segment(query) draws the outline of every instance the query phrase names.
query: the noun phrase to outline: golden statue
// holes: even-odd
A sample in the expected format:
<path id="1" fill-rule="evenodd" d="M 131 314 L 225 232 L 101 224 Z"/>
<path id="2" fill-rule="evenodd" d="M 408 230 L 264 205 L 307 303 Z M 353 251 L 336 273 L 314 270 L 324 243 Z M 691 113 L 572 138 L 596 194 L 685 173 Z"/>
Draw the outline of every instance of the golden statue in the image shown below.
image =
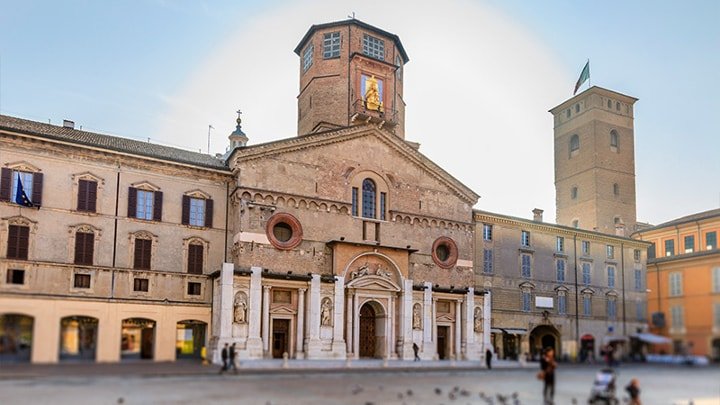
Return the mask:
<path id="1" fill-rule="evenodd" d="M 364 97 L 365 105 L 366 109 L 374 110 L 382 112 L 383 108 L 382 102 L 380 99 L 380 95 L 378 83 L 376 78 L 373 75 L 366 79 L 365 85 L 366 89 Z"/>

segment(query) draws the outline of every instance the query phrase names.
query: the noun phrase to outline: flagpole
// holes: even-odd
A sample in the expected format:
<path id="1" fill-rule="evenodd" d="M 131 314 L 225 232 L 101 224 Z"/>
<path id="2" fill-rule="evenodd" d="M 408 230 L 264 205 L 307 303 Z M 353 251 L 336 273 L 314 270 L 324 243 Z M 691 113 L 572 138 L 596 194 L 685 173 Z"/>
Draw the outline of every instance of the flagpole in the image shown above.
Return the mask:
<path id="1" fill-rule="evenodd" d="M 591 78 L 590 69 L 588 69 L 588 79 L 589 87 L 587 88 L 591 88 L 592 86 L 592 80 Z M 589 66 L 589 57 L 587 60 L 588 68 Z"/>

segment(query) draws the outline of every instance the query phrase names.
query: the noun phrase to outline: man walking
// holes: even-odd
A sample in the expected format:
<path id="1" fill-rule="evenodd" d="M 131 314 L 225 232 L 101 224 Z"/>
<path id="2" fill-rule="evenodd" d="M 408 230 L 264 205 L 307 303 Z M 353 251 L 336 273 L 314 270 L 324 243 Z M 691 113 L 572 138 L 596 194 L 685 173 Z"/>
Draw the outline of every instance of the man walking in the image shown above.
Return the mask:
<path id="1" fill-rule="evenodd" d="M 551 347 L 546 347 L 544 356 L 541 359 L 540 365 L 542 370 L 541 375 L 544 382 L 543 392 L 544 402 L 545 405 L 553 405 L 554 403 L 555 371 L 557 364 L 554 357 L 554 349 Z"/>
<path id="2" fill-rule="evenodd" d="M 419 350 L 418 344 L 414 343 L 413 342 L 414 360 L 415 361 L 420 361 L 420 358 L 418 354 Z"/>
<path id="3" fill-rule="evenodd" d="M 492 358 L 493 354 L 491 350 L 489 349 L 487 349 L 485 355 L 485 359 L 486 365 L 488 369 L 492 369 Z"/>
<path id="4" fill-rule="evenodd" d="M 226 343 L 221 351 L 221 357 L 223 364 L 221 369 L 219 373 L 220 374 L 224 373 L 228 368 L 228 354 L 229 356 L 228 349 L 228 343 Z"/>
<path id="5" fill-rule="evenodd" d="M 236 353 L 237 355 L 236 348 L 236 343 L 234 343 L 230 346 L 229 353 L 229 368 L 232 368 L 234 373 L 237 374 L 238 370 L 237 371 L 236 358 Z"/>

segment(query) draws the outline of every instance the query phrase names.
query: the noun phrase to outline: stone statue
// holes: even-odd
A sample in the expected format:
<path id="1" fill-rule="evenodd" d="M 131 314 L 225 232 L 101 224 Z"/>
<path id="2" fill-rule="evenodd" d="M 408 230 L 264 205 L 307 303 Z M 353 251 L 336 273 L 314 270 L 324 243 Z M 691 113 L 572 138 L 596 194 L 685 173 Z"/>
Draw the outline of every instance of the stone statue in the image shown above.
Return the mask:
<path id="1" fill-rule="evenodd" d="M 367 263 L 362 266 L 361 266 L 356 270 L 352 272 L 351 273 L 351 279 L 353 279 L 367 275 L 369 271 L 369 267 Z"/>
<path id="2" fill-rule="evenodd" d="M 385 270 L 384 269 L 381 265 L 378 265 L 378 267 L 376 271 L 376 275 L 379 276 L 386 278 L 390 278 L 391 277 L 389 272 Z"/>
<path id="3" fill-rule="evenodd" d="M 422 329 L 422 320 L 421 307 L 419 304 L 415 304 L 413 308 L 413 316 L 412 321 L 413 329 Z"/>
<path id="4" fill-rule="evenodd" d="M 322 302 L 321 309 L 321 326 L 331 326 L 332 303 L 329 298 L 325 298 Z"/>
<path id="5" fill-rule="evenodd" d="M 474 311 L 474 331 L 477 332 L 481 332 L 482 330 L 482 312 L 481 308 L 477 307 Z"/>
<path id="6" fill-rule="evenodd" d="M 233 317 L 234 319 L 234 323 L 243 324 L 247 322 L 247 308 L 246 297 L 244 293 L 241 292 L 236 295 L 234 305 L 234 313 Z"/>
<path id="7" fill-rule="evenodd" d="M 382 102 L 380 98 L 379 86 L 376 78 L 372 75 L 366 79 L 365 86 L 366 90 L 364 95 L 366 108 L 371 110 L 382 111 L 383 109 Z"/>

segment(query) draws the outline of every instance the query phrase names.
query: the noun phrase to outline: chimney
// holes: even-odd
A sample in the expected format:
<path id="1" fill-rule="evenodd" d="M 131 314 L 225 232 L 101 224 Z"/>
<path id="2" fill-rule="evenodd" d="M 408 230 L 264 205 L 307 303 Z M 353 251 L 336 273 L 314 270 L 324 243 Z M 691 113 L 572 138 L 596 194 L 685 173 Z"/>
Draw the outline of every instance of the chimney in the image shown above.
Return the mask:
<path id="1" fill-rule="evenodd" d="M 63 121 L 63 127 L 66 128 L 74 129 L 75 128 L 75 124 L 74 121 L 69 120 L 65 119 Z"/>
<path id="2" fill-rule="evenodd" d="M 544 210 L 537 208 L 536 208 L 532 210 L 533 214 L 533 221 L 538 222 L 543 222 L 543 214 Z"/>

